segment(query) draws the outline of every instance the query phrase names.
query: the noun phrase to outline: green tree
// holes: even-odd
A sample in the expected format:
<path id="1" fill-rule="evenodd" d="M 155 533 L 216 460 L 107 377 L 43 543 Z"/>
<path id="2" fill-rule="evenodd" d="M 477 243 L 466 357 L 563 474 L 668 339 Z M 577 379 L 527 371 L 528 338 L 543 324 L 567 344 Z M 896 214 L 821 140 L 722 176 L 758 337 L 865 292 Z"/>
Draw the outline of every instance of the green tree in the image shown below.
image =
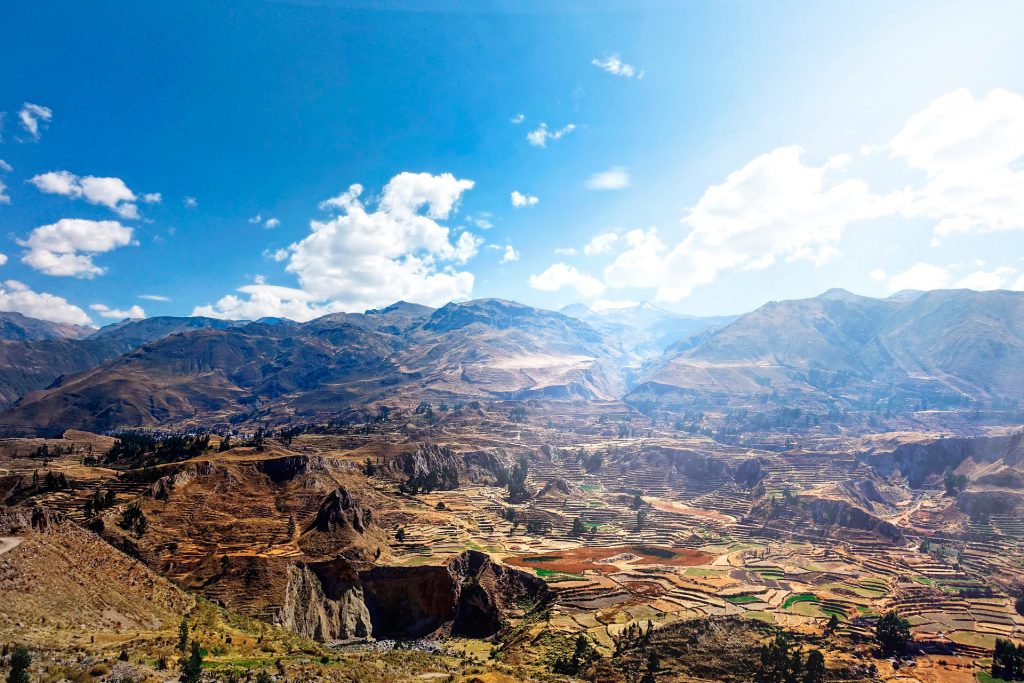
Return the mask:
<path id="1" fill-rule="evenodd" d="M 10 665 L 11 669 L 7 677 L 7 683 L 29 683 L 30 679 L 28 670 L 31 663 L 31 656 L 28 650 L 24 646 L 16 645 L 13 649 L 10 659 Z"/>
<path id="2" fill-rule="evenodd" d="M 179 683 L 199 683 L 202 675 L 202 667 L 203 657 L 199 642 L 194 639 L 191 643 L 191 653 L 182 666 L 179 678 Z"/>
<path id="3" fill-rule="evenodd" d="M 185 652 L 188 648 L 190 628 L 187 617 L 183 617 L 183 618 L 179 625 L 177 649 L 182 652 Z"/>
<path id="4" fill-rule="evenodd" d="M 808 655 L 804 668 L 804 672 L 803 683 L 821 683 L 825 680 L 826 670 L 824 657 L 820 650 L 812 650 Z"/>
<path id="5" fill-rule="evenodd" d="M 272 680 L 269 674 L 265 671 L 261 671 L 257 675 L 255 679 L 256 683 L 272 683 Z"/>
<path id="6" fill-rule="evenodd" d="M 1018 614 L 1024 616 L 1024 595 L 1023 595 L 1016 598 L 1015 604 L 1015 608 Z"/>
<path id="7" fill-rule="evenodd" d="M 574 521 L 572 526 L 571 535 L 577 537 L 581 536 L 585 531 L 585 524 L 582 517 L 577 517 Z"/>
<path id="8" fill-rule="evenodd" d="M 876 638 L 884 654 L 893 654 L 903 651 L 910 639 L 910 623 L 905 619 L 901 618 L 897 612 L 889 611 L 879 619 L 876 629 Z"/>
<path id="9" fill-rule="evenodd" d="M 993 677 L 1008 681 L 1019 681 L 1024 680 L 1024 645 L 1018 646 L 1011 641 L 997 638 L 993 655 L 991 671 Z"/>

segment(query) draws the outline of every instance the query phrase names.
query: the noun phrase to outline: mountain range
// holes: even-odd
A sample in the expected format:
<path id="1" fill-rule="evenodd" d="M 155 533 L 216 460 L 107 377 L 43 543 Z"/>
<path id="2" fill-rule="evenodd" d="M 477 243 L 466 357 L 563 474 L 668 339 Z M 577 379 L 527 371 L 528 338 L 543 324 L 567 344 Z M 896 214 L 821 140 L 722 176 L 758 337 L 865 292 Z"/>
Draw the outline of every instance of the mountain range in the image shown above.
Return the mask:
<path id="1" fill-rule="evenodd" d="M 556 313 L 494 298 L 452 303 L 437 309 L 403 302 L 363 313 L 334 313 L 306 323 L 272 319 L 251 322 L 168 317 L 126 321 L 88 332 L 7 313 L 0 343 L 0 429 L 7 433 L 39 433 L 72 427 L 104 431 L 127 427 L 213 425 L 262 420 L 274 423 L 374 412 L 383 406 L 414 405 L 421 401 L 517 400 L 526 398 L 622 400 L 644 410 L 771 403 L 823 410 L 842 408 L 898 411 L 930 408 L 1015 405 L 1024 395 L 1024 292 L 945 290 L 875 299 L 833 289 L 815 298 L 770 303 L 740 317 L 683 317 L 646 305 L 601 314 L 576 304 Z"/>

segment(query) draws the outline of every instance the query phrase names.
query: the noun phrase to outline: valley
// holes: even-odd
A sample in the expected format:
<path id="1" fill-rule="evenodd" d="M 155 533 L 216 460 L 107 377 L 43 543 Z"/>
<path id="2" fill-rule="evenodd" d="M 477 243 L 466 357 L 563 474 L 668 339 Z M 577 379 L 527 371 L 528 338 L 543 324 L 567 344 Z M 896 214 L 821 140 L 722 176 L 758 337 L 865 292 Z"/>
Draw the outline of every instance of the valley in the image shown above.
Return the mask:
<path id="1" fill-rule="evenodd" d="M 736 350 L 762 312 L 709 327 L 652 355 L 656 337 L 637 327 L 629 349 L 577 318 L 492 300 L 431 309 L 402 304 L 361 315 L 337 314 L 302 325 L 263 321 L 222 328 L 154 321 L 128 353 L 17 399 L 0 418 L 9 436 L 0 440 L 0 599 L 4 604 L 0 639 L 36 647 L 40 675 L 99 680 L 119 665 L 134 680 L 164 680 L 186 655 L 176 644 L 183 619 L 203 646 L 207 676 L 228 681 L 266 671 L 279 680 L 637 681 L 752 680 L 777 635 L 804 658 L 822 653 L 827 680 L 972 681 L 986 675 L 997 640 L 1024 635 L 1024 431 L 1012 382 L 980 380 L 961 353 L 956 366 L 892 360 L 912 345 L 878 332 L 878 319 L 853 334 L 845 318 L 868 303 L 822 298 L 768 306 L 826 311 L 847 336 L 828 331 L 829 350 L 784 345 Z M 877 625 L 890 612 L 908 621 L 910 639 L 895 653 L 880 649 Z M 806 387 L 817 364 L 836 364 L 837 347 L 850 357 L 848 379 Z M 689 378 L 663 389 L 666 367 Z M 901 302 L 869 305 L 888 317 Z M 1019 349 L 1002 334 L 1006 358 Z M 887 348 L 885 364 L 866 362 Z M 771 380 L 750 380 L 751 367 Z"/>

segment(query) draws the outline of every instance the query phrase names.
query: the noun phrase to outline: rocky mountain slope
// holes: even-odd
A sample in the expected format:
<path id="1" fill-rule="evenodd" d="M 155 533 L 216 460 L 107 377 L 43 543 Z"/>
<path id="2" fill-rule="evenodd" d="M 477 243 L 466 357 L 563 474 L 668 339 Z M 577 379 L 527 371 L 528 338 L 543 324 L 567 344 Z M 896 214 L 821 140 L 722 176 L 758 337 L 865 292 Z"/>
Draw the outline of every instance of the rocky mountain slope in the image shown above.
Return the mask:
<path id="1" fill-rule="evenodd" d="M 50 323 L 27 318 L 18 314 L 2 313 L 0 316 L 18 316 L 4 319 L 16 321 L 24 334 L 18 337 L 7 327 L 0 343 L 0 406 L 8 405 L 24 394 L 48 387 L 60 378 L 82 372 L 126 353 L 148 342 L 191 330 L 234 327 L 241 323 L 197 317 L 157 317 L 138 320 L 126 320 L 97 330 Z"/>
<path id="2" fill-rule="evenodd" d="M 56 430 L 74 426 L 104 431 L 120 427 L 219 422 L 248 415 L 277 421 L 351 412 L 381 401 L 416 404 L 419 400 L 510 399 L 538 396 L 558 398 L 614 398 L 624 391 L 618 372 L 618 358 L 602 335 L 581 321 L 556 313 L 494 299 L 446 305 L 437 311 L 404 303 L 363 314 L 334 314 L 302 325 L 253 323 L 221 329 L 208 328 L 166 336 L 74 376 L 62 378 L 49 389 L 26 394 L 0 417 L 4 430 L 11 432 Z"/>
<path id="3" fill-rule="evenodd" d="M 822 407 L 833 405 L 896 410 L 1015 402 L 1024 398 L 1024 293 L 1004 291 L 978 292 L 967 290 L 932 291 L 919 296 L 874 299 L 832 289 L 817 298 L 769 303 L 698 342 L 679 344 L 647 367 L 638 386 L 625 399 L 633 404 L 682 406 L 700 403 L 740 404 L 764 400 Z"/>
<path id="4" fill-rule="evenodd" d="M 336 313 L 302 324 L 281 320 L 229 322 L 205 318 L 155 318 L 116 324 L 82 339 L 0 341 L 0 400 L 10 406 L 0 417 L 0 430 L 6 433 L 176 425 L 210 425 L 258 419 L 274 422 L 373 413 L 382 405 L 414 405 L 420 401 L 520 400 L 533 398 L 623 400 L 645 411 L 771 404 L 808 408 L 815 412 L 848 409 L 894 414 L 912 410 L 973 407 L 1011 411 L 1024 397 L 1024 292 L 951 290 L 873 299 L 833 289 L 813 299 L 773 302 L 738 318 L 682 318 L 647 306 L 603 316 L 574 305 L 564 315 L 494 298 L 451 304 L 436 309 L 403 302 L 360 314 Z M 667 345 L 666 351 L 638 367 L 641 357 Z"/>
<path id="5" fill-rule="evenodd" d="M 35 319 L 16 312 L 0 312 L 0 339 L 8 341 L 35 341 L 53 339 L 80 339 L 90 336 L 95 332 L 94 328 L 70 324 L 58 323 Z"/>

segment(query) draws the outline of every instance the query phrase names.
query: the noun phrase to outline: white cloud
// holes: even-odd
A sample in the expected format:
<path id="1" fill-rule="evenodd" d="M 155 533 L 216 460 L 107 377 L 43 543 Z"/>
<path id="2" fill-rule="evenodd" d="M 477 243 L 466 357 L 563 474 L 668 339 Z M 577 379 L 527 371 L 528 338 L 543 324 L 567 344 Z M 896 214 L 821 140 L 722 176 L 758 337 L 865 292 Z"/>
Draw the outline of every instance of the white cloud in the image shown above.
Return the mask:
<path id="1" fill-rule="evenodd" d="M 143 194 L 141 198 L 143 202 L 149 204 L 158 203 L 162 203 L 162 194 L 158 192 L 153 193 L 147 193 Z"/>
<path id="2" fill-rule="evenodd" d="M 645 231 L 637 229 L 630 231 L 623 237 L 626 247 L 604 271 L 605 282 L 612 287 L 649 287 L 658 282 L 662 286 L 672 281 L 672 277 L 666 277 L 666 267 L 664 255 L 666 248 L 657 229 L 653 227 Z"/>
<path id="3" fill-rule="evenodd" d="M 526 136 L 528 141 L 532 146 L 541 147 L 546 147 L 549 140 L 556 141 L 574 131 L 576 127 L 572 122 L 560 129 L 554 130 L 550 130 L 546 123 L 542 122 L 537 128 L 529 132 Z"/>
<path id="4" fill-rule="evenodd" d="M 563 248 L 565 247 L 559 247 L 554 249 L 554 253 L 557 255 L 575 256 L 578 252 L 575 248 L 571 247 Z"/>
<path id="5" fill-rule="evenodd" d="M 264 220 L 261 214 L 257 214 L 248 219 L 248 223 L 256 225 L 262 223 L 263 227 L 267 229 L 274 229 L 280 225 L 280 220 L 276 218 L 269 218 Z M 321 208 L 324 208 L 322 204 Z"/>
<path id="6" fill-rule="evenodd" d="M 646 263 L 635 257 L 633 267 L 648 272 L 649 282 L 657 282 L 657 300 L 675 302 L 689 295 L 694 288 L 711 282 L 727 269 L 756 269 L 766 267 L 780 259 L 790 262 L 805 260 L 820 266 L 839 254 L 838 246 L 845 228 L 852 223 L 893 213 L 905 203 L 904 195 L 874 195 L 863 180 L 835 178 L 843 163 L 842 157 L 834 157 L 822 166 L 809 166 L 802 162 L 803 149 L 792 146 L 778 148 L 754 159 L 741 169 L 730 174 L 722 184 L 710 187 L 682 222 L 690 230 L 686 237 L 666 252 L 659 263 Z M 637 282 L 641 279 L 640 273 L 627 274 L 622 267 L 618 272 L 622 279 Z M 646 256 L 653 256 L 661 251 L 653 244 L 645 243 Z"/>
<path id="7" fill-rule="evenodd" d="M 538 275 L 531 275 L 528 281 L 531 288 L 543 291 L 554 292 L 566 288 L 574 289 L 578 295 L 588 298 L 598 296 L 604 291 L 605 287 L 603 283 L 592 276 L 582 273 L 572 266 L 562 263 L 555 263 L 548 267 L 545 271 Z"/>
<path id="8" fill-rule="evenodd" d="M 952 287 L 957 288 L 964 288 L 979 291 L 986 291 L 1007 288 L 1008 281 L 1018 272 L 1013 267 L 999 267 L 990 271 L 977 271 L 962 278 Z"/>
<path id="9" fill-rule="evenodd" d="M 591 64 L 611 74 L 628 78 L 636 77 L 639 79 L 643 78 L 644 72 L 638 70 L 633 66 L 627 63 L 623 62 L 618 54 L 612 54 L 600 59 L 592 59 Z"/>
<path id="10" fill-rule="evenodd" d="M 584 254 L 590 256 L 611 253 L 615 244 L 619 238 L 618 234 L 611 232 L 595 235 L 583 249 Z"/>
<path id="11" fill-rule="evenodd" d="M 1011 289 L 1016 291 L 1020 291 L 1024 290 L 1024 274 L 1022 274 L 1010 288 Z"/>
<path id="12" fill-rule="evenodd" d="M 33 268 L 49 275 L 88 278 L 104 274 L 106 269 L 95 265 L 92 260 L 93 255 L 107 252 L 131 243 L 133 230 L 116 221 L 97 221 L 82 219 L 62 219 L 55 223 L 37 227 L 30 234 L 27 240 L 18 240 L 19 245 L 29 248 L 21 260 Z"/>
<path id="13" fill-rule="evenodd" d="M 46 126 L 52 119 L 52 110 L 44 106 L 26 102 L 18 114 L 19 121 L 23 129 L 35 140 L 40 140 L 41 128 Z"/>
<path id="14" fill-rule="evenodd" d="M 183 199 L 183 205 L 187 208 L 195 208 L 198 204 L 196 198 L 191 196 L 185 196 Z"/>
<path id="15" fill-rule="evenodd" d="M 116 212 L 120 216 L 127 219 L 138 219 L 138 213 L 136 203 L 137 197 L 120 178 L 110 177 L 78 176 L 67 171 L 54 171 L 35 176 L 28 181 L 42 192 L 76 198 L 83 198 L 91 204 L 105 206 Z M 158 193 L 145 195 L 144 198 L 156 196 L 154 201 L 159 201 L 160 197 Z"/>
<path id="16" fill-rule="evenodd" d="M 170 297 L 162 295 L 154 295 L 144 294 L 142 295 L 138 295 L 138 298 L 146 300 L 154 301 L 159 302 L 167 302 L 172 301 Z"/>
<path id="17" fill-rule="evenodd" d="M 127 318 L 132 319 L 140 319 L 146 317 L 145 311 L 139 305 L 134 305 L 125 310 L 119 309 L 112 309 L 103 304 L 91 304 L 90 309 L 97 312 L 101 317 L 115 319 L 119 320 Z"/>
<path id="18" fill-rule="evenodd" d="M 11 200 L 9 195 L 6 193 L 7 187 L 1 180 L 0 182 L 0 204 L 9 204 Z M 0 159 L 0 173 L 9 173 L 13 171 L 13 168 L 4 160 Z"/>
<path id="19" fill-rule="evenodd" d="M 281 248 L 281 249 L 272 250 L 268 249 L 264 250 L 263 254 L 264 258 L 278 262 L 282 262 L 288 259 L 290 253 L 288 249 Z"/>
<path id="20" fill-rule="evenodd" d="M 86 313 L 80 308 L 71 304 L 64 298 L 47 293 L 38 293 L 33 291 L 25 284 L 15 280 L 7 280 L 0 288 L 0 310 L 19 312 L 29 317 L 61 323 L 81 325 L 92 325 L 92 321 Z"/>
<path id="21" fill-rule="evenodd" d="M 886 277 L 887 288 L 891 292 L 906 290 L 918 290 L 925 291 L 944 288 L 948 284 L 949 272 L 947 268 L 923 262 L 918 262 L 903 272 Z"/>
<path id="22" fill-rule="evenodd" d="M 514 115 L 510 120 L 510 122 L 516 125 L 521 124 L 525 119 L 525 115 L 521 113 Z"/>
<path id="23" fill-rule="evenodd" d="M 213 306 L 198 307 L 205 315 L 248 318 L 280 314 L 298 320 L 341 310 L 352 311 L 380 307 L 401 299 L 434 305 L 468 298 L 473 289 L 474 274 L 458 268 L 476 255 L 484 240 L 467 231 L 453 239 L 453 231 L 439 222 L 451 216 L 464 192 L 472 188 L 474 181 L 456 178 L 450 172 L 438 175 L 403 172 L 392 178 L 384 188 L 374 209 L 359 200 L 364 187 L 354 183 L 348 190 L 321 203 L 322 209 L 338 211 L 338 215 L 326 221 L 311 221 L 311 233 L 284 252 L 266 252 L 271 259 L 288 258 L 286 270 L 297 275 L 301 288 L 273 288 L 258 283 L 238 290 L 250 297 L 246 300 L 234 295 L 225 296 Z"/>
<path id="24" fill-rule="evenodd" d="M 502 263 L 513 262 L 518 261 L 520 256 L 518 251 L 511 245 L 505 245 L 503 255 L 501 261 Z"/>
<path id="25" fill-rule="evenodd" d="M 628 172 L 624 167 L 617 166 L 604 171 L 595 173 L 586 181 L 585 185 L 588 189 L 597 190 L 620 190 L 629 187 L 631 180 Z"/>
<path id="26" fill-rule="evenodd" d="M 531 207 L 536 206 L 539 202 L 539 198 L 533 195 L 529 195 L 521 193 L 518 191 L 513 191 L 511 194 L 511 200 L 512 206 L 516 208 Z"/>
<path id="27" fill-rule="evenodd" d="M 191 315 L 223 319 L 242 320 L 250 320 L 266 317 L 281 317 L 303 322 L 334 312 L 340 312 L 345 309 L 335 301 L 322 306 L 317 304 L 314 296 L 300 289 L 258 283 L 241 287 L 237 291 L 247 296 L 243 298 L 232 294 L 224 296 L 213 305 L 197 306 L 193 310 Z"/>
<path id="28" fill-rule="evenodd" d="M 998 88 L 982 98 L 976 98 L 969 90 L 961 89 L 939 98 L 911 118 L 900 132 L 889 141 L 887 148 L 892 156 L 925 173 L 926 179 L 923 186 L 915 190 L 907 214 L 936 220 L 935 233 L 937 240 L 952 233 L 975 231 L 986 232 L 1024 229 L 1024 168 L 1019 164 L 1024 152 L 1024 97 Z"/>

